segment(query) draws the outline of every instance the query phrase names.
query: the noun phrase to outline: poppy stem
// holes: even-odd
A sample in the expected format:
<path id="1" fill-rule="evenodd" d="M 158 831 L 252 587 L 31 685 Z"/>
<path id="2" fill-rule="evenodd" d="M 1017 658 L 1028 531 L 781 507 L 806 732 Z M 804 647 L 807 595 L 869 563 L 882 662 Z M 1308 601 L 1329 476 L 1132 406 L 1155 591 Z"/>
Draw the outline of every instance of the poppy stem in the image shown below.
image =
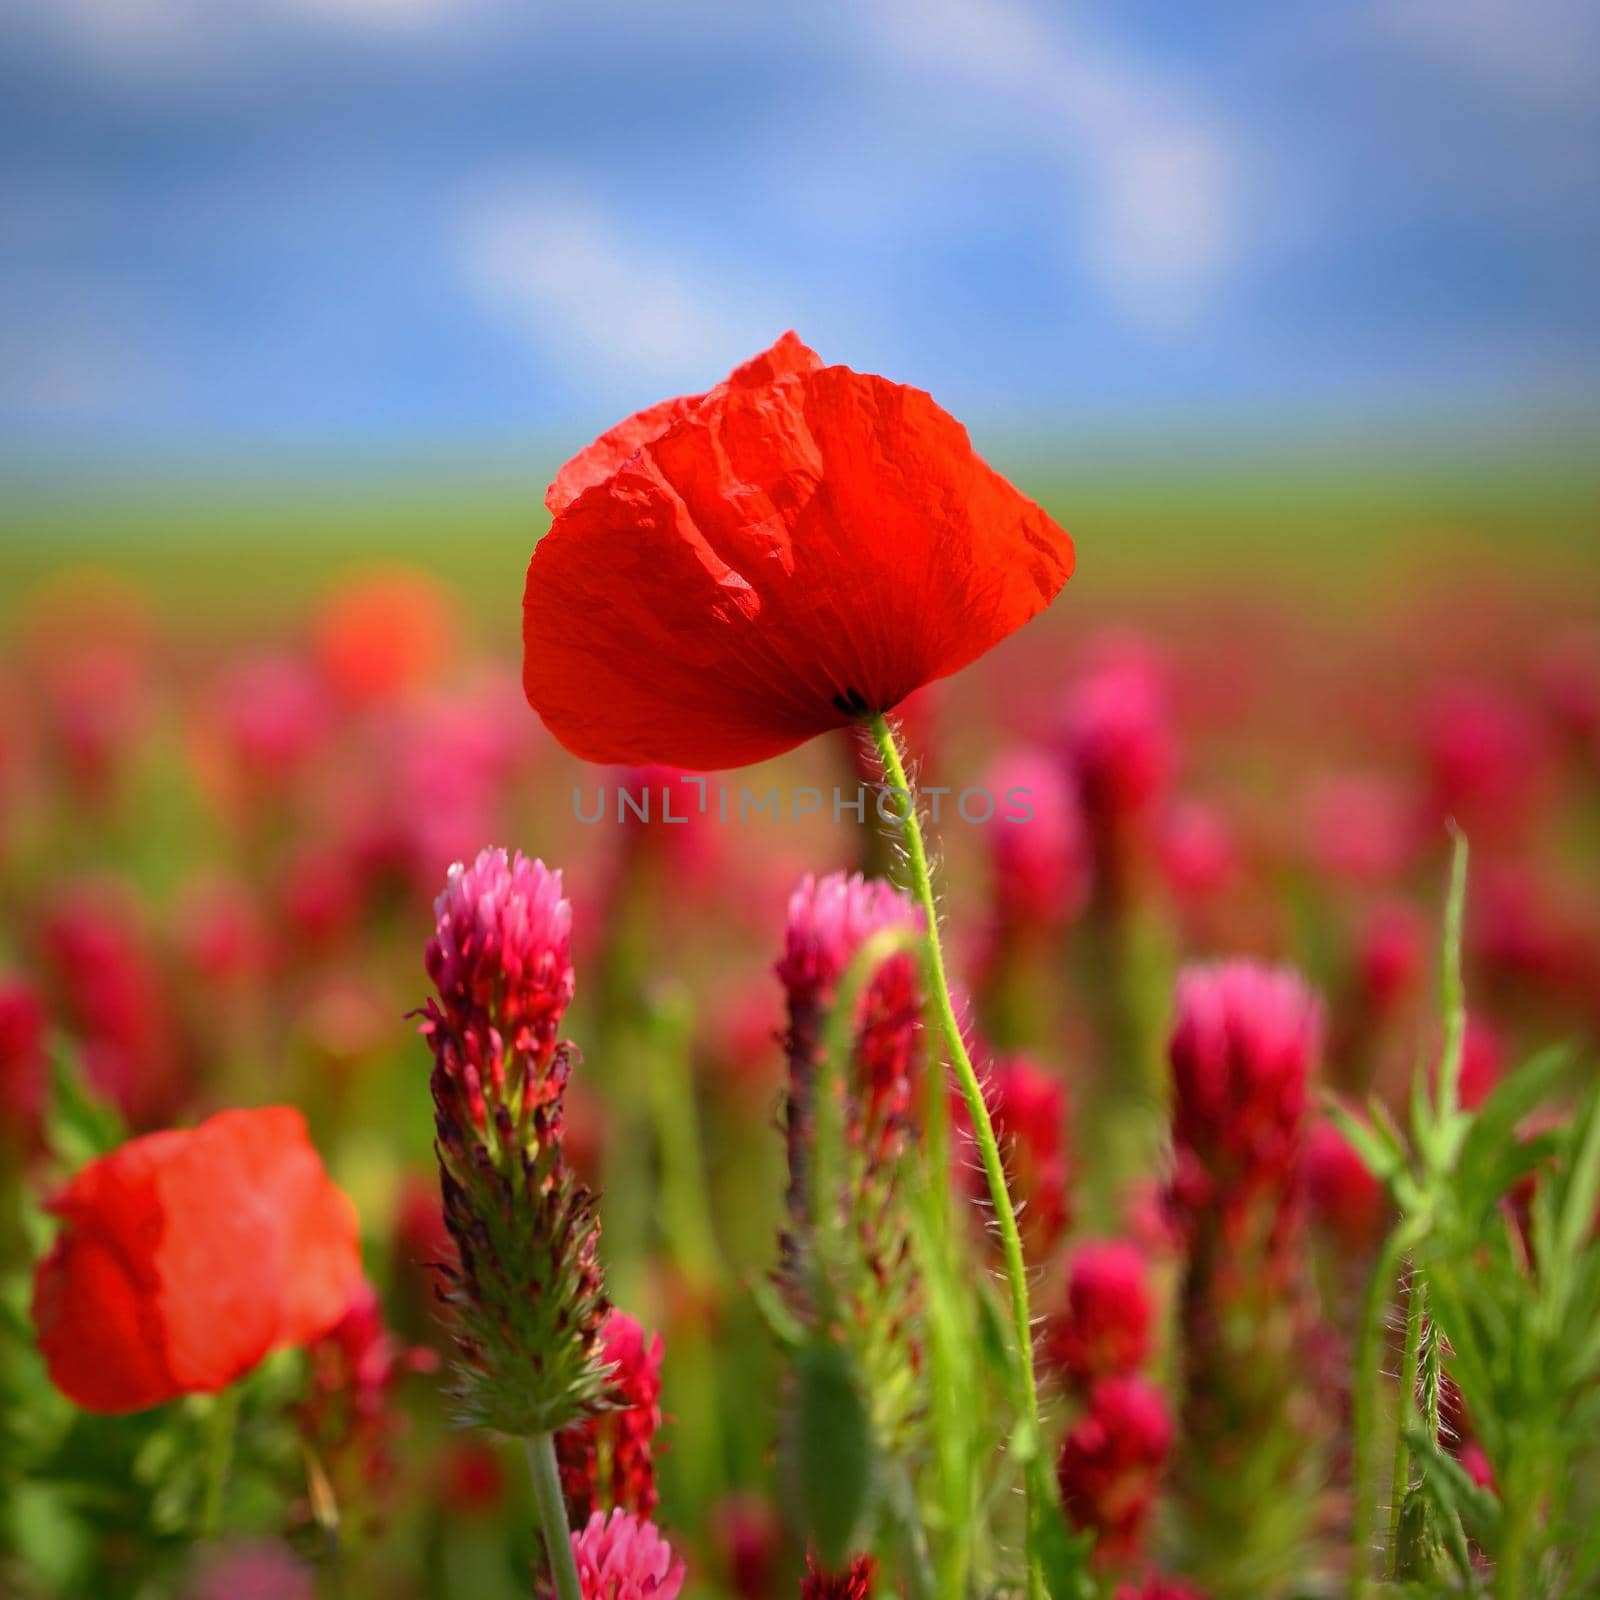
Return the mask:
<path id="1" fill-rule="evenodd" d="M 203 1540 L 215 1541 L 222 1533 L 224 1493 L 231 1466 L 241 1401 L 241 1388 L 236 1382 L 216 1395 L 206 1425 L 207 1443 L 200 1531 Z"/>
<path id="2" fill-rule="evenodd" d="M 869 722 L 886 779 L 906 802 L 900 825 L 913 889 L 927 922 L 927 952 L 933 1003 L 948 1056 L 965 1102 L 985 1174 L 1003 1254 L 1017 1354 L 1019 1420 L 1027 1435 L 1025 1470 L 1029 1531 L 1028 1592 L 1031 1600 L 1043 1600 L 1045 1592 L 1041 1567 L 1033 1551 L 1032 1531 L 1042 1519 L 1043 1508 L 1036 1503 L 1049 1478 L 1037 1469 L 1036 1458 L 1042 1449 L 1027 1272 L 1014 1206 L 1009 1194 L 994 1128 L 955 1011 L 941 944 L 936 899 L 916 798 L 894 732 L 883 713 L 875 713 Z M 943 1181 L 943 1174 L 932 1174 L 933 1182 Z"/>
<path id="3" fill-rule="evenodd" d="M 547 1432 L 526 1437 L 525 1442 L 545 1546 L 559 1600 L 582 1600 L 582 1592 L 572 1545 L 564 1497 L 561 1486 L 553 1433 Z"/>

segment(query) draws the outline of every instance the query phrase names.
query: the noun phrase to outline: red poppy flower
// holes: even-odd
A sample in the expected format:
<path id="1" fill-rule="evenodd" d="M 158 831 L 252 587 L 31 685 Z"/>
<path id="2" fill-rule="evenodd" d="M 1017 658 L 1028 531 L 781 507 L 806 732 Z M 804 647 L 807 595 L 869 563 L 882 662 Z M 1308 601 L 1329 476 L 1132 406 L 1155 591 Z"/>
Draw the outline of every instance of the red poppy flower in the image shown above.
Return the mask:
<path id="1" fill-rule="evenodd" d="M 53 1383 L 80 1406 L 107 1414 L 139 1410 L 191 1392 L 217 1392 L 254 1367 L 269 1351 L 320 1337 L 340 1320 L 361 1280 L 356 1217 L 349 1199 L 327 1178 L 298 1111 L 287 1107 L 225 1111 L 192 1130 L 164 1131 L 134 1139 L 80 1171 L 50 1205 L 64 1226 L 34 1277 L 33 1318 Z"/>
<path id="2" fill-rule="evenodd" d="M 791 333 L 706 394 L 662 403 L 618 425 L 564 467 L 546 497 L 555 520 L 530 561 L 524 604 L 524 689 L 547 726 L 572 753 L 591 761 L 714 769 L 759 761 L 871 713 L 890 709 L 919 687 L 969 664 L 1046 607 L 1070 575 L 1074 553 L 1065 532 L 975 455 L 964 428 L 921 391 L 838 366 L 827 367 Z"/>

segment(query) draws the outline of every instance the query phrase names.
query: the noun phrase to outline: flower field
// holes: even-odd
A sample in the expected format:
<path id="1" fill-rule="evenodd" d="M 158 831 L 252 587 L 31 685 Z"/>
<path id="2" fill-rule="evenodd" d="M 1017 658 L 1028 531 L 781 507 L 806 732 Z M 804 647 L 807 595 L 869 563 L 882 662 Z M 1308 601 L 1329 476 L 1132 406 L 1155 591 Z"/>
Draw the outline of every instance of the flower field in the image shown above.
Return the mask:
<path id="1" fill-rule="evenodd" d="M 207 554 L 211 509 L 92 538 L 59 529 L 9 557 L 0 651 L 0 1592 L 26 1597 L 848 1597 L 1580 1596 L 1600 1590 L 1600 629 L 1590 492 L 1523 504 L 1513 483 L 1473 505 L 1282 481 L 1283 506 L 1039 471 L 994 472 L 926 394 L 822 362 L 790 335 L 710 391 L 646 410 L 567 461 L 546 506 L 418 501 L 356 527 L 287 515 Z"/>

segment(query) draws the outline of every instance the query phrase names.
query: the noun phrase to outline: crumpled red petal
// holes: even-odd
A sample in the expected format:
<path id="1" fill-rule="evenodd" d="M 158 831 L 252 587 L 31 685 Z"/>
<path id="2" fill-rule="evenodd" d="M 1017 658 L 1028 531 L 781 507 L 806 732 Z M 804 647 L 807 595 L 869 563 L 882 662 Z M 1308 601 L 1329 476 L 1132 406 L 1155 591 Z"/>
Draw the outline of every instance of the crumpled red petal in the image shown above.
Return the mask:
<path id="1" fill-rule="evenodd" d="M 316 1338 L 339 1320 L 361 1278 L 356 1218 L 348 1198 L 327 1178 L 297 1110 L 278 1107 L 220 1113 L 195 1130 L 162 1132 L 132 1141 L 81 1171 L 52 1203 L 63 1225 L 54 1247 L 35 1273 L 33 1312 L 41 1349 L 56 1387 L 87 1409 L 110 1413 L 137 1410 L 189 1393 L 218 1391 L 253 1368 L 270 1350 Z"/>
<path id="2" fill-rule="evenodd" d="M 964 428 L 921 391 L 840 367 L 805 367 L 781 344 L 673 416 L 621 464 L 562 506 L 530 562 L 524 604 L 524 685 L 529 701 L 564 746 L 583 759 L 707 770 L 759 762 L 871 711 L 891 709 L 919 686 L 969 664 L 1044 608 L 1072 573 L 1072 546 L 1063 529 L 976 456 Z"/>
<path id="3" fill-rule="evenodd" d="M 693 414 L 707 401 L 720 396 L 728 387 L 755 387 L 783 374 L 819 369 L 823 362 L 791 330 L 782 335 L 772 346 L 735 369 L 722 384 L 705 393 L 667 399 L 630 416 L 608 430 L 560 469 L 544 500 L 553 515 L 566 507 L 584 490 L 604 481 L 644 446 L 658 438 L 680 419 Z"/>

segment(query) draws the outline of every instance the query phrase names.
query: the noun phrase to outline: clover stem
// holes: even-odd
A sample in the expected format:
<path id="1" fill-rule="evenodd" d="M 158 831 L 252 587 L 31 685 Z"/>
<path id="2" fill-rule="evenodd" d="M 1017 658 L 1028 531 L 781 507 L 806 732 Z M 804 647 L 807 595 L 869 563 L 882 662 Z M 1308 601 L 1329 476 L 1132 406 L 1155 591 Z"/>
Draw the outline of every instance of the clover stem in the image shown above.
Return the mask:
<path id="1" fill-rule="evenodd" d="M 217 1394 L 207 1421 L 207 1443 L 200 1533 L 203 1539 L 214 1540 L 221 1535 L 224 1493 L 232 1461 L 241 1401 L 241 1389 L 237 1383 Z"/>
<path id="2" fill-rule="evenodd" d="M 1015 1210 L 1008 1191 L 997 1138 L 954 1008 L 942 949 L 934 887 L 916 801 L 893 730 L 882 713 L 874 713 L 869 723 L 887 780 L 905 798 L 904 815 L 899 819 L 913 891 L 926 916 L 931 998 L 950 1061 L 972 1125 L 1001 1242 L 1017 1354 L 1018 1404 L 1022 1420 L 1029 1432 L 1030 1454 L 1025 1475 L 1030 1533 L 1036 1523 L 1041 1476 L 1031 1458 L 1041 1447 L 1041 1442 L 1027 1273 Z M 1045 1593 L 1041 1567 L 1030 1551 L 1028 1582 L 1029 1600 L 1041 1600 Z M 934 1183 L 945 1181 L 943 1174 L 932 1174 Z"/>
<path id="3" fill-rule="evenodd" d="M 545 1546 L 559 1600 L 583 1600 L 560 1479 L 553 1433 L 546 1432 L 527 1437 L 525 1442 Z"/>

